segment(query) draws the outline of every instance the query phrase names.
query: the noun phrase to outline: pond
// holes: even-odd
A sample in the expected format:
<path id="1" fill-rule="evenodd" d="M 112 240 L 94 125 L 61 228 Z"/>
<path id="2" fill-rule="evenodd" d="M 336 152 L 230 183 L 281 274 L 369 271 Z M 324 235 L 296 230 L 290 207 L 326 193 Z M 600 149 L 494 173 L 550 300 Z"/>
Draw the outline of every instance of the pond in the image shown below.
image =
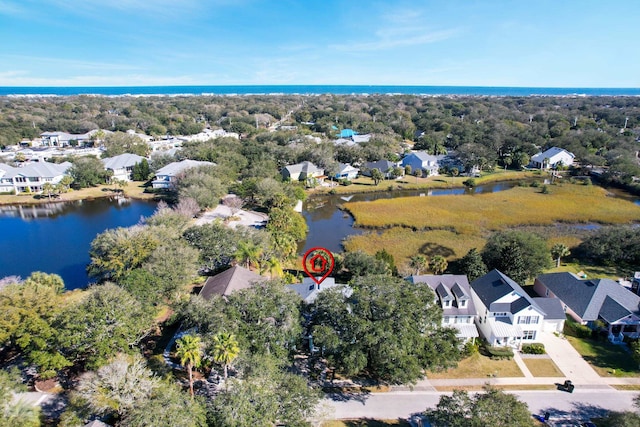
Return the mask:
<path id="1" fill-rule="evenodd" d="M 0 278 L 12 275 L 17 275 L 25 278 L 35 271 L 59 274 L 63 279 L 68 290 L 85 287 L 90 282 L 86 272 L 86 267 L 89 262 L 89 250 L 91 241 L 106 229 L 131 226 L 139 222 L 142 217 L 150 216 L 156 208 L 156 203 L 126 199 L 115 200 L 105 199 L 92 200 L 63 203 L 50 203 L 32 206 L 21 205 L 15 206 L 0 206 Z"/>

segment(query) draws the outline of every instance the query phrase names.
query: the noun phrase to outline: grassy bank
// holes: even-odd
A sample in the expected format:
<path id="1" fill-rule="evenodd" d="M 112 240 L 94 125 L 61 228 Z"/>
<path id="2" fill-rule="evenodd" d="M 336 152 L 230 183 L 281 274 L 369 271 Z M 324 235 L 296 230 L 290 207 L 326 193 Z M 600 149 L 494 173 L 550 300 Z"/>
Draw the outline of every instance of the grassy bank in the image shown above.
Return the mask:
<path id="1" fill-rule="evenodd" d="M 640 208 L 632 202 L 607 196 L 607 191 L 599 187 L 573 184 L 549 186 L 549 194 L 543 194 L 540 188 L 518 187 L 501 192 L 485 194 L 426 197 L 410 197 L 363 202 L 345 203 L 345 208 L 354 216 L 357 225 L 364 227 L 381 228 L 400 226 L 419 230 L 426 229 L 447 229 L 468 235 L 479 235 L 484 232 L 519 226 L 551 225 L 558 222 L 565 223 L 585 223 L 594 222 L 606 224 L 627 223 L 638 220 Z"/>
<path id="2" fill-rule="evenodd" d="M 408 176 L 397 179 L 381 181 L 378 185 L 374 185 L 373 180 L 367 177 L 359 177 L 353 180 L 351 185 L 345 186 L 335 183 L 334 187 L 318 187 L 312 190 L 310 194 L 325 194 L 331 192 L 337 194 L 347 194 L 388 191 L 391 190 L 435 189 L 456 188 L 464 187 L 463 183 L 468 177 L 433 176 L 425 178 L 416 178 L 411 176 Z M 542 175 L 536 171 L 509 171 L 500 170 L 493 172 L 484 174 L 478 178 L 474 178 L 477 185 L 488 184 L 494 182 L 528 180 L 536 178 L 544 179 L 546 176 Z"/>
<path id="3" fill-rule="evenodd" d="M 60 194 L 59 197 L 50 199 L 46 195 L 42 194 L 0 195 L 0 205 L 11 205 L 22 204 L 26 205 L 33 204 L 41 204 L 45 203 L 84 200 L 94 199 L 115 196 L 117 190 L 121 190 L 116 186 L 112 185 L 99 185 L 99 186 L 77 190 L 70 190 L 69 192 Z M 125 197 L 143 200 L 151 200 L 157 197 L 153 194 L 144 192 L 145 188 L 143 183 L 136 182 L 129 182 L 123 189 Z"/>

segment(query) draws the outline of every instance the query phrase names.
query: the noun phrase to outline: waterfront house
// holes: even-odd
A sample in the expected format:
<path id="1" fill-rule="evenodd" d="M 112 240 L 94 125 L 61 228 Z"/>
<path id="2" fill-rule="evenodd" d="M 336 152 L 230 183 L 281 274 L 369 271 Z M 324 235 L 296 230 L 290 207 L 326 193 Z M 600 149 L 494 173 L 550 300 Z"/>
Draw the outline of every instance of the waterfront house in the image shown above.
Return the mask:
<path id="1" fill-rule="evenodd" d="M 188 160 L 183 160 L 183 161 L 171 163 L 156 171 L 156 175 L 152 183 L 152 187 L 155 189 L 169 189 L 173 187 L 180 174 L 189 169 L 204 166 L 214 166 L 214 163 L 204 161 Z"/>
<path id="2" fill-rule="evenodd" d="M 516 282 L 498 270 L 494 269 L 485 275 L 474 280 L 470 285 L 472 298 L 478 314 L 477 322 L 479 331 L 491 346 L 509 346 L 515 348 L 519 348 L 523 342 L 531 342 L 535 341 L 539 333 L 547 328 L 551 328 L 558 325 L 556 321 L 549 325 L 545 324 L 545 312 Z"/>
<path id="3" fill-rule="evenodd" d="M 534 284 L 534 289 L 538 295 L 551 299 L 557 299 L 563 306 L 565 312 L 578 322 L 592 328 L 596 328 L 596 322 L 600 321 L 607 328 L 609 341 L 621 343 L 625 335 L 634 339 L 640 337 L 640 297 L 618 283 L 610 279 L 582 279 L 569 272 L 543 274 L 537 277 Z"/>
<path id="4" fill-rule="evenodd" d="M 43 185 L 47 183 L 54 185 L 58 184 L 67 173 L 71 165 L 70 161 L 59 164 L 44 162 L 29 163 L 22 167 L 16 168 L 6 165 L 0 166 L 0 192 L 17 194 L 22 193 L 41 193 Z"/>
<path id="5" fill-rule="evenodd" d="M 319 168 L 309 161 L 305 161 L 300 163 L 284 167 L 281 172 L 283 179 L 287 180 L 288 179 L 292 181 L 307 181 L 311 179 L 316 179 L 321 181 L 324 177 L 325 178 L 323 169 Z"/>
<path id="6" fill-rule="evenodd" d="M 256 283 L 265 282 L 266 278 L 239 265 L 236 265 L 214 276 L 209 277 L 200 291 L 199 296 L 207 300 L 211 299 L 215 295 L 225 297 L 229 296 L 233 292 L 251 287 Z"/>
<path id="7" fill-rule="evenodd" d="M 447 156 L 443 155 L 431 155 L 424 151 L 414 151 L 405 156 L 400 163 L 402 167 L 410 166 L 413 171 L 419 170 L 427 176 L 438 175 L 442 160 Z"/>
<path id="8" fill-rule="evenodd" d="M 407 278 L 410 283 L 425 283 L 434 291 L 437 301 L 443 312 L 442 326 L 452 327 L 457 330 L 457 337 L 463 341 L 474 340 L 479 336 L 475 321 L 477 315 L 474 303 L 471 297 L 471 289 L 466 275 L 455 275 L 448 274 L 444 275 L 414 275 Z"/>
<path id="9" fill-rule="evenodd" d="M 344 286 L 343 291 L 346 297 L 351 296 L 352 289 L 345 285 L 336 283 L 334 277 L 327 277 L 319 283 L 317 283 L 309 277 L 305 277 L 301 283 L 287 285 L 287 287 L 298 294 L 306 304 L 312 304 L 317 298 L 320 292 L 325 291 L 323 290 Z"/>
<path id="10" fill-rule="evenodd" d="M 540 169 L 547 169 L 551 168 L 554 169 L 559 166 L 572 166 L 575 157 L 573 153 L 558 147 L 552 147 L 545 151 L 537 154 L 531 157 L 530 167 Z"/>
<path id="11" fill-rule="evenodd" d="M 114 172 L 111 179 L 115 179 L 127 181 L 131 181 L 134 166 L 146 158 L 135 154 L 125 153 L 113 157 L 102 159 L 101 160 L 106 170 Z"/>
<path id="12" fill-rule="evenodd" d="M 337 179 L 347 179 L 351 180 L 356 178 L 358 176 L 359 170 L 358 168 L 355 168 L 349 164 L 339 163 L 337 173 L 333 176 Z"/>
<path id="13" fill-rule="evenodd" d="M 397 164 L 385 159 L 384 159 L 373 162 L 366 162 L 363 167 L 361 173 L 365 176 L 371 176 L 371 171 L 376 168 L 384 174 L 385 179 L 389 179 L 392 176 L 394 168 L 396 168 Z"/>

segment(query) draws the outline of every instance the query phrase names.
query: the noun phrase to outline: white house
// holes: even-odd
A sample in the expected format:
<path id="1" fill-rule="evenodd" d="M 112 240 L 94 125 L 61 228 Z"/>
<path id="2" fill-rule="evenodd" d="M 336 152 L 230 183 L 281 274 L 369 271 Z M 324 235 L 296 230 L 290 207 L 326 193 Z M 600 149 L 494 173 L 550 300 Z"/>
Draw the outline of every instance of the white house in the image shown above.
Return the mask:
<path id="1" fill-rule="evenodd" d="M 307 305 L 313 303 L 316 299 L 319 293 L 325 290 L 338 287 L 342 288 L 343 294 L 347 297 L 351 295 L 352 289 L 347 285 L 336 283 L 334 277 L 327 277 L 318 284 L 309 277 L 305 277 L 302 283 L 293 284 L 287 285 L 287 288 L 297 293 Z"/>
<path id="2" fill-rule="evenodd" d="M 402 167 L 411 166 L 412 171 L 420 170 L 424 173 L 430 176 L 434 175 L 438 175 L 442 160 L 447 156 L 443 155 L 431 155 L 423 151 L 415 151 L 408 154 L 402 159 L 401 164 Z"/>
<path id="3" fill-rule="evenodd" d="M 170 163 L 157 171 L 155 178 L 152 182 L 152 187 L 155 189 L 167 189 L 172 188 L 176 181 L 178 176 L 183 172 L 191 168 L 203 166 L 214 166 L 214 163 L 204 161 L 188 160 L 182 160 L 184 161 Z"/>
<path id="4" fill-rule="evenodd" d="M 48 146 L 63 147 L 70 146 L 72 141 L 76 141 L 79 145 L 83 145 L 91 140 L 94 134 L 98 132 L 97 128 L 96 130 L 92 130 L 83 134 L 71 134 L 64 132 L 45 132 L 41 133 L 42 146 Z"/>
<path id="5" fill-rule="evenodd" d="M 553 147 L 545 151 L 532 156 L 530 164 L 532 168 L 544 169 L 555 168 L 560 165 L 565 166 L 569 166 L 573 164 L 575 155 L 559 147 Z"/>
<path id="6" fill-rule="evenodd" d="M 302 181 L 307 180 L 312 178 L 321 179 L 324 177 L 324 170 L 316 166 L 312 163 L 308 161 L 305 161 L 300 163 L 284 167 L 281 172 L 284 179 L 289 179 L 292 181 Z"/>
<path id="7" fill-rule="evenodd" d="M 407 280 L 412 283 L 425 283 L 435 292 L 436 298 L 443 311 L 442 325 L 457 329 L 457 337 L 462 340 L 475 340 L 479 335 L 475 324 L 475 320 L 477 315 L 476 310 L 471 294 L 470 286 L 466 275 L 448 275 L 418 275 L 410 276 Z"/>
<path id="8" fill-rule="evenodd" d="M 348 180 L 354 179 L 358 176 L 359 170 L 358 168 L 355 168 L 349 164 L 339 163 L 337 173 L 333 176 L 337 179 L 350 179 Z"/>
<path id="9" fill-rule="evenodd" d="M 485 275 L 473 281 L 470 285 L 472 298 L 478 314 L 477 322 L 479 331 L 491 346 L 509 346 L 515 348 L 520 348 L 521 344 L 534 342 L 541 331 L 545 330 L 545 312 L 518 284 L 498 270 L 494 269 Z M 555 325 L 557 319 L 553 319 Z"/>
<path id="10" fill-rule="evenodd" d="M 113 172 L 112 179 L 115 179 L 127 181 L 131 181 L 132 177 L 133 167 L 146 158 L 135 154 L 125 153 L 113 157 L 102 159 L 101 160 L 106 170 Z"/>
<path id="11" fill-rule="evenodd" d="M 38 193 L 42 192 L 42 187 L 45 183 L 58 184 L 65 175 L 70 167 L 72 166 L 70 162 L 66 162 L 59 164 L 44 162 L 35 162 L 27 164 L 23 167 L 17 168 L 2 164 L 0 167 L 0 193 L 15 193 L 15 194 L 27 192 Z"/>

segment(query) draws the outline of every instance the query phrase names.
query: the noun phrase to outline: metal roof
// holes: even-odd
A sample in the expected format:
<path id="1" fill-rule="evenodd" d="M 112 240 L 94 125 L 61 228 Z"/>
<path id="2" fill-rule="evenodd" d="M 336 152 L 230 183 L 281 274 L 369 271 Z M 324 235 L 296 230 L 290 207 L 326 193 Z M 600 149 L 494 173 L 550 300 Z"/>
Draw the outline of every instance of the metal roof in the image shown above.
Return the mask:
<path id="1" fill-rule="evenodd" d="M 475 324 L 454 324 L 448 325 L 453 327 L 458 330 L 456 336 L 459 338 L 472 338 L 479 337 L 479 334 Z"/>
<path id="2" fill-rule="evenodd" d="M 102 159 L 101 160 L 104 165 L 105 169 L 109 169 L 113 170 L 122 169 L 129 167 L 132 167 L 136 164 L 140 163 L 145 158 L 141 156 L 134 154 L 129 153 L 125 153 L 113 157 Z"/>
<path id="3" fill-rule="evenodd" d="M 493 335 L 497 338 L 522 337 L 523 335 L 522 331 L 519 326 L 508 323 L 499 319 L 489 318 L 487 321 L 491 328 Z"/>

